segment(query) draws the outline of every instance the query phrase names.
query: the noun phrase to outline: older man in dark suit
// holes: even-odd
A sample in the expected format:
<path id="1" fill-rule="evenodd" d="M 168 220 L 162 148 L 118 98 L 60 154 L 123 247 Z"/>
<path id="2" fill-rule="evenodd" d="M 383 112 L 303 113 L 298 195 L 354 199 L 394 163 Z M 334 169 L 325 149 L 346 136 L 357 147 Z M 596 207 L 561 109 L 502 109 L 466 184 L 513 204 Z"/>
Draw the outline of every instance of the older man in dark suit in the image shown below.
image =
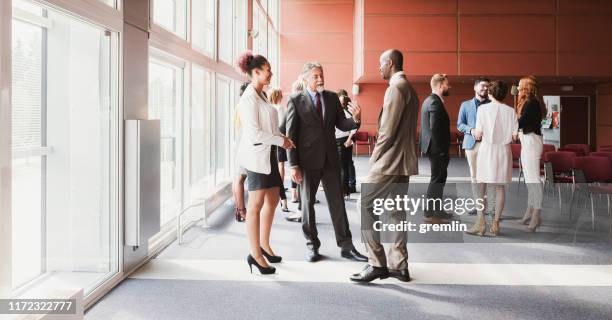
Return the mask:
<path id="1" fill-rule="evenodd" d="M 354 118 L 346 118 L 337 94 L 324 89 L 324 76 L 322 66 L 316 62 L 309 62 L 304 65 L 302 77 L 306 85 L 303 92 L 292 95 L 289 100 L 286 121 L 287 134 L 295 143 L 297 148 L 289 150 L 288 156 L 291 169 L 292 179 L 301 185 L 301 197 L 303 214 L 302 225 L 303 232 L 307 242 L 308 253 L 306 259 L 310 262 L 318 261 L 321 257 L 319 253 L 320 242 L 316 225 L 314 205 L 316 193 L 320 182 L 322 181 L 336 237 L 337 244 L 341 249 L 341 257 L 357 261 L 367 261 L 367 258 L 358 252 L 353 244 L 343 197 L 340 176 L 340 161 L 338 155 L 335 136 L 335 129 L 350 131 L 359 127 L 361 111 L 358 105 L 351 103 L 348 108 Z"/>
<path id="2" fill-rule="evenodd" d="M 448 222 L 443 219 L 451 219 L 452 215 L 443 211 L 442 206 L 442 199 L 444 186 L 447 178 L 447 169 L 449 162 L 450 130 L 450 119 L 444 105 L 444 97 L 449 95 L 450 86 L 446 74 L 436 74 L 431 78 L 430 85 L 432 90 L 432 94 L 426 98 L 422 105 L 421 114 L 421 124 L 420 135 L 421 152 L 427 155 L 429 159 L 431 168 L 431 177 L 429 186 L 427 191 L 428 205 L 425 212 L 425 221 L 432 223 L 441 223 Z M 429 201 L 430 199 L 439 201 Z"/>

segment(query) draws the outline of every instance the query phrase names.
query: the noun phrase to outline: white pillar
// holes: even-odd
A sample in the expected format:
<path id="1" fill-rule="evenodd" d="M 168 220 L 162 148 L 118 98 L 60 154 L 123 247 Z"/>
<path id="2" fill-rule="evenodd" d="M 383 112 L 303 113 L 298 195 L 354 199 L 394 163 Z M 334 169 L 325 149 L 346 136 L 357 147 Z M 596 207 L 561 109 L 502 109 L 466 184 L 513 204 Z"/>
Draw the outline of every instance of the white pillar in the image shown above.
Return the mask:
<path id="1" fill-rule="evenodd" d="M 12 232 L 11 228 L 12 224 L 11 215 L 11 161 L 12 157 L 11 148 L 11 55 L 12 48 L 11 39 L 11 31 L 12 11 L 11 0 L 0 0 L 0 297 L 9 297 L 11 294 L 12 282 L 11 284 L 12 272 Z"/>

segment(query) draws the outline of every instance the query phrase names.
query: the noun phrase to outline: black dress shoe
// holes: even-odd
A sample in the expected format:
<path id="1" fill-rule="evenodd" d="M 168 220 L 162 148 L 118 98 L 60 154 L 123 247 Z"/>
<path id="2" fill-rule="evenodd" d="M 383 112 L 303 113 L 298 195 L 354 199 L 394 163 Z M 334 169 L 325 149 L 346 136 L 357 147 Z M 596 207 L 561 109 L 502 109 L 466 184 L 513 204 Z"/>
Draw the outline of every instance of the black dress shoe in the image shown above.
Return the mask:
<path id="1" fill-rule="evenodd" d="M 360 253 L 354 248 L 350 250 L 342 250 L 340 255 L 344 258 L 349 259 L 354 261 L 367 262 L 368 258 Z"/>
<path id="2" fill-rule="evenodd" d="M 385 267 L 375 267 L 368 264 L 365 269 L 359 273 L 351 276 L 350 279 L 351 281 L 360 282 L 370 282 L 376 279 L 384 279 L 389 277 L 389 270 Z"/>
<path id="3" fill-rule="evenodd" d="M 477 215 L 477 210 L 475 209 L 473 210 L 468 212 L 468 215 Z"/>
<path id="4" fill-rule="evenodd" d="M 409 271 L 408 269 L 404 269 L 402 270 L 389 270 L 389 276 L 392 277 L 393 277 L 403 282 L 408 282 L 411 280 L 410 276 Z"/>
<path id="5" fill-rule="evenodd" d="M 308 249 L 308 251 L 306 255 L 306 260 L 309 262 L 315 262 L 321 259 L 321 255 L 319 254 L 318 249 Z"/>

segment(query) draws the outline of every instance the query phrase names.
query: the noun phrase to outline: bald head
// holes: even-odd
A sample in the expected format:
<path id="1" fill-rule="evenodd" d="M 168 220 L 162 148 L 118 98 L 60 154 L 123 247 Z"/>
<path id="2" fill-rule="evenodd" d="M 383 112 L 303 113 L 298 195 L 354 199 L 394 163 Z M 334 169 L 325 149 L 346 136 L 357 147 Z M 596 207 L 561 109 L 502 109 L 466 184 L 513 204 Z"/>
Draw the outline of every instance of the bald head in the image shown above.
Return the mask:
<path id="1" fill-rule="evenodd" d="M 388 80 L 395 73 L 399 71 L 403 71 L 403 55 L 400 50 L 394 49 L 389 49 L 382 53 L 380 57 L 380 71 L 383 79 Z"/>

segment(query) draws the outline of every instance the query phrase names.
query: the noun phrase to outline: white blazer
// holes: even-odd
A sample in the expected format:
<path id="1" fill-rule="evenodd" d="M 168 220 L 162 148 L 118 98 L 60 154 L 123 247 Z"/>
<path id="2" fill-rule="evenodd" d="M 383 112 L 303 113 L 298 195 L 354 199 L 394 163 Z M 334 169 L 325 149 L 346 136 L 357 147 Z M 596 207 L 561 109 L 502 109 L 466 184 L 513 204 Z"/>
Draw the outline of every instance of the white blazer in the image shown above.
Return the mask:
<path id="1" fill-rule="evenodd" d="M 249 85 L 241 97 L 237 106 L 240 118 L 242 128 L 242 132 L 237 155 L 237 161 L 240 166 L 250 171 L 265 174 L 271 174 L 271 165 L 270 161 L 271 145 L 283 146 L 284 139 L 279 130 L 279 126 L 277 110 L 265 100 L 259 96 L 253 86 Z"/>

